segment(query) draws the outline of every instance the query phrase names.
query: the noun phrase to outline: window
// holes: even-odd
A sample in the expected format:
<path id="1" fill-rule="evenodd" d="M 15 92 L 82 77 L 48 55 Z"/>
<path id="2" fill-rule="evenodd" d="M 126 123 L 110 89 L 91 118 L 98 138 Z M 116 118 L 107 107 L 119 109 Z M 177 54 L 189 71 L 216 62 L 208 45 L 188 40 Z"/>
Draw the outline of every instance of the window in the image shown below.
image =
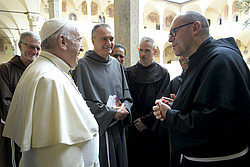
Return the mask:
<path id="1" fill-rule="evenodd" d="M 209 19 L 207 19 L 209 26 L 211 25 L 211 20 Z"/>
<path id="2" fill-rule="evenodd" d="M 160 30 L 160 24 L 156 24 L 156 30 Z"/>
<path id="3" fill-rule="evenodd" d="M 69 15 L 69 20 L 76 20 L 76 15 L 72 13 Z"/>
<path id="4" fill-rule="evenodd" d="M 105 23 L 105 17 L 103 16 L 99 16 L 99 23 Z"/>
<path id="5" fill-rule="evenodd" d="M 220 16 L 217 20 L 217 25 L 222 25 L 222 18 Z"/>
<path id="6" fill-rule="evenodd" d="M 236 14 L 234 14 L 233 18 L 233 22 L 238 22 L 239 20 L 239 16 L 237 12 Z"/>

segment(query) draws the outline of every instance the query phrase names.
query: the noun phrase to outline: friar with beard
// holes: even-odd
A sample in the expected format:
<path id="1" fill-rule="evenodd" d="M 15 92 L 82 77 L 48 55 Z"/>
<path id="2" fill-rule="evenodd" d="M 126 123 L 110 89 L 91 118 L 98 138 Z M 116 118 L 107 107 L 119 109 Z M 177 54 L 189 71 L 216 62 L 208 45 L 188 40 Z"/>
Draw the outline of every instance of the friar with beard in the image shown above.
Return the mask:
<path id="1" fill-rule="evenodd" d="M 74 79 L 79 89 L 95 117 L 99 125 L 100 143 L 100 155 L 99 153 L 100 165 L 103 167 L 128 167 L 126 142 L 125 131 L 125 126 L 131 124 L 131 118 L 130 109 L 132 104 L 132 100 L 130 95 L 122 65 L 114 58 L 110 56 L 114 45 L 113 42 L 113 32 L 108 24 L 96 24 L 92 31 L 92 42 L 94 46 L 94 50 L 88 50 L 84 57 L 79 60 L 77 68 L 72 73 Z M 116 95 L 118 103 L 114 107 L 107 105 L 108 100 L 110 96 L 115 97 Z"/>

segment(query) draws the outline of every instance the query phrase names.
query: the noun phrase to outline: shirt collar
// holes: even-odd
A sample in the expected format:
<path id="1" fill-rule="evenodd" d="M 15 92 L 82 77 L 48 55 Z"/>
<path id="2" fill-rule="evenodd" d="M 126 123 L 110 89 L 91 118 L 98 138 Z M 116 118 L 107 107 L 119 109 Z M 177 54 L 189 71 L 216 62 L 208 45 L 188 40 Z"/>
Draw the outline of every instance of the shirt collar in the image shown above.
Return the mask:
<path id="1" fill-rule="evenodd" d="M 52 61 L 52 63 L 53 63 L 63 71 L 67 73 L 70 71 L 70 66 L 61 59 L 53 54 L 49 52 L 45 51 L 41 51 L 41 54 L 39 54 L 46 58 Z"/>

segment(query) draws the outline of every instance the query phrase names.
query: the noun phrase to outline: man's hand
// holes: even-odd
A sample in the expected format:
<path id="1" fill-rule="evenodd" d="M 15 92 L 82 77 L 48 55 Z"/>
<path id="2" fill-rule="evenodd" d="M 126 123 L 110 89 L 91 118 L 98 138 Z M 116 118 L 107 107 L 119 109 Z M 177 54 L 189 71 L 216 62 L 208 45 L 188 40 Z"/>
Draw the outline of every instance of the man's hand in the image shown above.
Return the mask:
<path id="1" fill-rule="evenodd" d="M 137 130 L 142 131 L 146 129 L 148 129 L 146 125 L 144 124 L 143 123 L 139 117 L 138 120 L 137 118 L 134 122 L 134 125 Z"/>
<path id="2" fill-rule="evenodd" d="M 176 96 L 175 94 L 170 94 L 171 99 L 173 99 L 174 100 Z"/>
<path id="3" fill-rule="evenodd" d="M 169 104 L 173 103 L 174 99 L 166 97 L 162 97 L 160 100 L 164 103 L 168 105 L 171 105 Z"/>
<path id="4" fill-rule="evenodd" d="M 159 120 L 164 121 L 166 118 L 166 114 L 169 109 L 171 109 L 170 106 L 162 102 L 163 101 L 159 99 L 157 100 L 156 100 L 155 104 L 157 105 L 153 106 L 153 111 L 154 111 L 153 113 L 156 117 L 156 119 L 161 119 Z"/>
<path id="5" fill-rule="evenodd" d="M 125 107 L 125 105 L 123 102 L 122 105 L 119 107 L 112 107 L 117 110 L 117 114 L 116 112 L 114 119 L 119 120 L 124 120 L 129 113 Z"/>

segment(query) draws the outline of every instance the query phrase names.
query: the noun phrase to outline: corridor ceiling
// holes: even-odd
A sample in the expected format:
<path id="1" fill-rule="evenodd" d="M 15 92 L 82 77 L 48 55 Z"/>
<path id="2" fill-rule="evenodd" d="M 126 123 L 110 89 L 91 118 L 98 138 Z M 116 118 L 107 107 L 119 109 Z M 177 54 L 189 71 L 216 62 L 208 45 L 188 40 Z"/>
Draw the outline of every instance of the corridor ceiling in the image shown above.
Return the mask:
<path id="1" fill-rule="evenodd" d="M 33 15 L 39 15 L 40 11 L 40 2 L 41 0 L 12 0 L 0 0 L 0 38 L 4 38 L 8 41 L 13 45 L 14 40 L 19 40 L 19 37 L 22 32 L 29 30 L 29 21 L 28 17 L 32 16 Z"/>

